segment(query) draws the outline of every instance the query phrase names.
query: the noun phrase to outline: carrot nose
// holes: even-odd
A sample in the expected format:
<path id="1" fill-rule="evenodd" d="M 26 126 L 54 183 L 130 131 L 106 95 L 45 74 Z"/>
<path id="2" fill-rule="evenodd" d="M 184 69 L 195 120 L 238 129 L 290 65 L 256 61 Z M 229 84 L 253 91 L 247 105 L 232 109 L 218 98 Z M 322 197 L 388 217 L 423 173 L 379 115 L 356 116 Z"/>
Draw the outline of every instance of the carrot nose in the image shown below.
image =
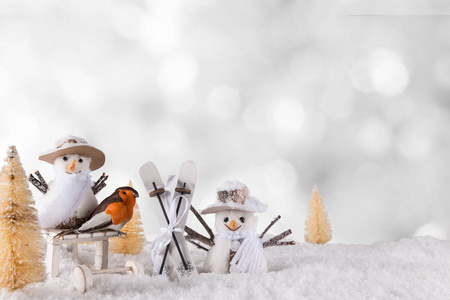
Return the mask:
<path id="1" fill-rule="evenodd" d="M 236 221 L 235 220 L 231 220 L 233 221 L 230 221 L 229 226 L 231 229 L 234 229 L 238 226 Z"/>
<path id="2" fill-rule="evenodd" d="M 67 169 L 69 172 L 73 172 L 75 168 L 75 160 L 73 161 L 72 162 L 67 168 Z"/>

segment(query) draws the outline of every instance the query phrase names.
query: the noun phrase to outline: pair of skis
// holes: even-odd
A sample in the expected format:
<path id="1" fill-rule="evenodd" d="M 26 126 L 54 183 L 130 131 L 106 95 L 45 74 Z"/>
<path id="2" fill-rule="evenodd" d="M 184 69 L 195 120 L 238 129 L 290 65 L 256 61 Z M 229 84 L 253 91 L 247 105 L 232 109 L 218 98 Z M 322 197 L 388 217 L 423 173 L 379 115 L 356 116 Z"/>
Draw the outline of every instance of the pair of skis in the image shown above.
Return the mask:
<path id="1" fill-rule="evenodd" d="M 184 229 L 191 204 L 197 177 L 197 171 L 195 163 L 190 161 L 186 161 L 181 165 L 175 188 L 173 192 L 173 198 L 170 184 L 174 176 L 169 177 L 168 186 L 166 187 L 163 182 L 157 168 L 153 162 L 146 162 L 140 169 L 140 176 L 145 187 L 149 195 L 157 201 L 160 209 L 155 210 L 160 224 L 162 233 L 156 238 L 152 247 L 152 257 L 156 274 L 163 274 L 170 278 L 174 270 L 180 282 L 198 273 L 184 238 Z"/>

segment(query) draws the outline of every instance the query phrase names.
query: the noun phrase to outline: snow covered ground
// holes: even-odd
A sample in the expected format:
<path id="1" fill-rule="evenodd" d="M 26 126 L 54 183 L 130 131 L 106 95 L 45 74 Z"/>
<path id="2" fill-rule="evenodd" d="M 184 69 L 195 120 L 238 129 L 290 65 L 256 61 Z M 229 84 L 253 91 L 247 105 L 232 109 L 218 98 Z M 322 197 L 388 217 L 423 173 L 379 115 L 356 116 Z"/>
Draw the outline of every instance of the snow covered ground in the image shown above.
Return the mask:
<path id="1" fill-rule="evenodd" d="M 272 247 L 264 249 L 270 272 L 262 275 L 234 274 L 221 275 L 202 273 L 195 279 L 186 283 L 167 282 L 163 277 L 142 276 L 135 279 L 125 275 L 102 275 L 94 276 L 94 286 L 84 295 L 79 294 L 73 286 L 65 286 L 51 279 L 42 284 L 27 287 L 22 290 L 9 293 L 4 290 L 0 292 L 0 299 L 149 299 L 153 298 L 170 299 L 347 299 L 450 299 L 450 242 L 427 237 L 417 237 L 412 239 L 403 239 L 397 242 L 380 242 L 370 245 L 353 245 L 337 244 L 315 245 L 300 243 L 294 246 Z M 144 265 L 148 274 L 150 271 L 149 242 L 140 256 L 125 256 L 111 253 L 109 267 L 123 266 L 128 259 L 136 260 Z M 70 260 L 70 253 L 62 251 L 61 278 L 71 280 L 72 269 L 78 264 Z M 80 245 L 80 260 L 93 265 L 95 245 Z M 192 249 L 198 268 L 202 272 L 202 263 L 206 255 L 203 250 Z"/>

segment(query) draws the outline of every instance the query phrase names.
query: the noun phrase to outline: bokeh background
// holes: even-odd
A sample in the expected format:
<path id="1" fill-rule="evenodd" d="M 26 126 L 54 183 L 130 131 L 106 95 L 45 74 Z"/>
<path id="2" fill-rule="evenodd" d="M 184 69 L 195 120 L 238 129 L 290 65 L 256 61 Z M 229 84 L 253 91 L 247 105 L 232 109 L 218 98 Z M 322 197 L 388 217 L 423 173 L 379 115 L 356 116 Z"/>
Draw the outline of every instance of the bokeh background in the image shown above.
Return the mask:
<path id="1" fill-rule="evenodd" d="M 179 165 L 186 160 L 195 160 L 200 171 L 193 203 L 199 210 L 214 202 L 216 189 L 226 179 L 238 179 L 247 184 L 255 197 L 269 205 L 268 211 L 260 215 L 259 230 L 263 229 L 278 213 L 283 217 L 270 232 L 276 234 L 290 227 L 296 240 L 303 241 L 304 227 L 312 186 L 317 184 L 333 229 L 333 243 L 368 243 L 426 234 L 445 239 L 449 237 L 450 182 L 450 6 L 443 1 L 395 1 L 395 6 L 381 1 L 364 2 L 352 1 L 231 0 L 65 1 L 23 1 L 7 0 L 0 3 L 0 150 L 16 144 L 27 174 L 39 169 L 48 181 L 53 177 L 52 166 L 37 159 L 39 153 L 51 149 L 57 139 L 69 133 L 82 137 L 105 152 L 107 159 L 105 166 L 92 174 L 95 180 L 103 171 L 109 174 L 108 186 L 99 195 L 100 200 L 131 179 L 141 195 L 146 194 L 137 171 L 146 160 L 155 161 L 164 177 L 178 172 Z M 139 199 L 146 235 L 150 238 L 160 232 L 146 196 Z M 192 215 L 187 224 L 201 231 L 201 227 Z M 208 215 L 205 219 L 213 226 L 213 217 Z M 37 201 L 40 194 L 31 186 Z"/>

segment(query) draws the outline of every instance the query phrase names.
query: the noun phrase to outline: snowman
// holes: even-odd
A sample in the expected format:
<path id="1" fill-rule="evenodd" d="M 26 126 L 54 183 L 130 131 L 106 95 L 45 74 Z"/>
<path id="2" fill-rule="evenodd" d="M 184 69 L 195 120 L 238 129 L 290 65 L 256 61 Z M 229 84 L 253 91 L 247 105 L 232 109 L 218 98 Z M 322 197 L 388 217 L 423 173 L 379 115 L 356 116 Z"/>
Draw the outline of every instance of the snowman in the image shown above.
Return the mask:
<path id="1" fill-rule="evenodd" d="M 55 177 L 48 185 L 48 190 L 42 198 L 38 200 L 36 204 L 40 225 L 44 228 L 75 228 L 84 223 L 97 206 L 98 202 L 91 188 L 95 184 L 91 179 L 90 172 L 99 169 L 105 163 L 105 157 L 104 153 L 96 148 L 91 146 L 84 139 L 74 136 L 68 135 L 56 141 L 54 148 L 40 155 L 39 159 L 49 163 L 53 164 Z"/>
<path id="2" fill-rule="evenodd" d="M 202 214 L 208 214 L 215 213 L 215 228 L 217 232 L 214 238 L 215 245 L 209 250 L 204 266 L 208 272 L 219 273 L 260 273 L 267 272 L 267 265 L 266 260 L 263 254 L 263 248 L 261 240 L 256 232 L 257 218 L 254 213 L 264 212 L 268 206 L 259 201 L 255 198 L 249 195 L 250 192 L 246 185 L 236 180 L 226 181 L 217 191 L 217 201 L 202 211 Z"/>

